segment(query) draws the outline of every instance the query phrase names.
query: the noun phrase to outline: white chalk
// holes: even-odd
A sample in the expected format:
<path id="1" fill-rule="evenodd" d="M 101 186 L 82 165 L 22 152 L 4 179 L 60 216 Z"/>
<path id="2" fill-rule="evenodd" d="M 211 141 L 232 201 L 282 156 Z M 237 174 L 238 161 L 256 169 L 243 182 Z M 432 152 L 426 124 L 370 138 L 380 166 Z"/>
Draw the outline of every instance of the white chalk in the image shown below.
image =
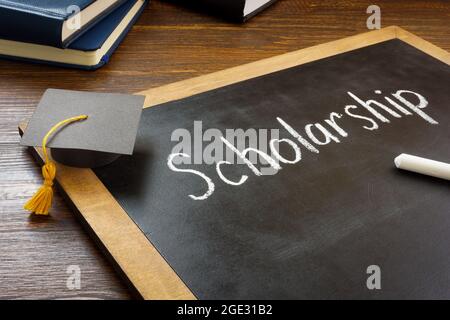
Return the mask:
<path id="1" fill-rule="evenodd" d="M 450 180 L 450 164 L 442 162 L 432 160 L 420 157 L 407 154 L 401 154 L 395 158 L 394 162 L 397 168 L 410 171 L 443 179 Z"/>

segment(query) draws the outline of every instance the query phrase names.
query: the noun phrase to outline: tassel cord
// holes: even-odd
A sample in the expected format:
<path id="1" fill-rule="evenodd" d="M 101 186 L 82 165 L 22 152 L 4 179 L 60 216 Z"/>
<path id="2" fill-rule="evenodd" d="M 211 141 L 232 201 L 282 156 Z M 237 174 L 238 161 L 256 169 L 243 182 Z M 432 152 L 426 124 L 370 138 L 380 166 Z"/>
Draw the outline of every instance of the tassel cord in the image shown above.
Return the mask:
<path id="1" fill-rule="evenodd" d="M 56 174 L 56 165 L 49 157 L 47 149 L 47 144 L 48 140 L 57 130 L 66 125 L 73 122 L 83 120 L 89 117 L 86 115 L 78 115 L 80 116 L 73 117 L 60 121 L 51 128 L 43 138 L 42 145 L 43 154 L 45 163 L 42 168 L 42 173 L 44 180 L 43 184 L 29 201 L 24 206 L 25 209 L 37 215 L 47 215 L 51 206 L 53 198 L 53 184 Z"/>

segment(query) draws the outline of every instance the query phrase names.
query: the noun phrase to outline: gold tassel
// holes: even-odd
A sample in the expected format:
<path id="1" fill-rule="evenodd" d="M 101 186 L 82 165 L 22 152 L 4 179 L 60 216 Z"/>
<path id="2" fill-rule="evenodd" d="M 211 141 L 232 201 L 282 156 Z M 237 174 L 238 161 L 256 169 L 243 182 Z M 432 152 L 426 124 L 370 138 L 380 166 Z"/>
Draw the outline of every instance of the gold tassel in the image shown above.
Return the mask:
<path id="1" fill-rule="evenodd" d="M 46 145 L 49 138 L 53 133 L 63 126 L 76 121 L 87 119 L 88 118 L 87 114 L 69 118 L 61 121 L 52 127 L 44 137 L 42 142 L 42 146 L 45 164 L 42 168 L 42 174 L 44 179 L 44 183 L 38 190 L 32 198 L 24 205 L 24 209 L 28 210 L 37 215 L 48 215 L 49 209 L 51 208 L 53 197 L 53 182 L 55 178 L 56 174 L 56 166 L 54 162 L 50 160 L 47 152 Z"/>

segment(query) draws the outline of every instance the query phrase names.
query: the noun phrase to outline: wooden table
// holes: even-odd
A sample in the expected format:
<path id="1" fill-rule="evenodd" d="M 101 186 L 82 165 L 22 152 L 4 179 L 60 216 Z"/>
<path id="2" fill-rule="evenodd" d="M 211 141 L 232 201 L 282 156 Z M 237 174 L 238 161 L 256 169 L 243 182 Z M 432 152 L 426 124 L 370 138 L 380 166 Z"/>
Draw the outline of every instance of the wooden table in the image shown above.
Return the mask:
<path id="1" fill-rule="evenodd" d="M 0 60 L 0 290 L 0 298 L 71 298 L 104 299 L 131 298 L 129 291 L 82 228 L 60 196 L 56 194 L 51 217 L 45 218 L 31 216 L 22 209 L 23 204 L 35 191 L 42 182 L 39 168 L 25 149 L 19 146 L 18 123 L 30 117 L 43 92 L 49 88 L 131 93 L 306 47 L 367 31 L 366 22 L 366 9 L 373 1 L 354 0 L 330 1 L 282 0 L 244 25 L 231 24 L 219 19 L 202 15 L 161 1 L 153 0 L 106 67 L 95 72 L 89 72 Z M 382 26 L 398 25 L 437 45 L 450 52 L 450 1 L 419 0 L 407 1 L 380 0 L 375 3 L 381 7 Z M 72 265 L 80 266 L 81 274 L 81 289 L 70 290 L 67 286 L 68 268 Z"/>

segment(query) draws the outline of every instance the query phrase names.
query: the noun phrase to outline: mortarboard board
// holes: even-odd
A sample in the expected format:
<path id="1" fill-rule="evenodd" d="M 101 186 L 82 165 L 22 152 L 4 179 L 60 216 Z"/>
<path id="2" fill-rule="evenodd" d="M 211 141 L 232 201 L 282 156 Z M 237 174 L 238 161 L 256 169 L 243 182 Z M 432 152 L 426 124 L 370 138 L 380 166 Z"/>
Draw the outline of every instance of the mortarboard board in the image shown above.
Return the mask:
<path id="1" fill-rule="evenodd" d="M 26 209 L 38 214 L 47 214 L 51 204 L 53 193 L 52 187 L 54 178 L 56 174 L 56 165 L 49 159 L 46 147 L 51 148 L 52 159 L 66 165 L 81 167 L 96 167 L 108 164 L 116 159 L 121 155 L 130 155 L 133 151 L 139 123 L 145 97 L 137 95 L 102 93 L 83 92 L 64 90 L 48 89 L 43 96 L 26 128 L 20 143 L 21 145 L 37 147 L 42 145 L 46 164 L 42 168 L 45 183 L 25 206 Z"/>
<path id="2" fill-rule="evenodd" d="M 145 97 L 136 95 L 84 92 L 52 89 L 48 89 L 43 96 L 26 128 L 20 144 L 27 146 L 42 146 L 42 139 L 54 125 L 65 119 L 80 115 L 87 115 L 88 119 L 65 126 L 57 131 L 47 142 L 47 147 L 51 148 L 51 153 L 54 160 L 63 164 L 78 167 L 96 167 L 108 164 L 121 155 L 130 155 L 133 151 L 140 118 Z"/>

